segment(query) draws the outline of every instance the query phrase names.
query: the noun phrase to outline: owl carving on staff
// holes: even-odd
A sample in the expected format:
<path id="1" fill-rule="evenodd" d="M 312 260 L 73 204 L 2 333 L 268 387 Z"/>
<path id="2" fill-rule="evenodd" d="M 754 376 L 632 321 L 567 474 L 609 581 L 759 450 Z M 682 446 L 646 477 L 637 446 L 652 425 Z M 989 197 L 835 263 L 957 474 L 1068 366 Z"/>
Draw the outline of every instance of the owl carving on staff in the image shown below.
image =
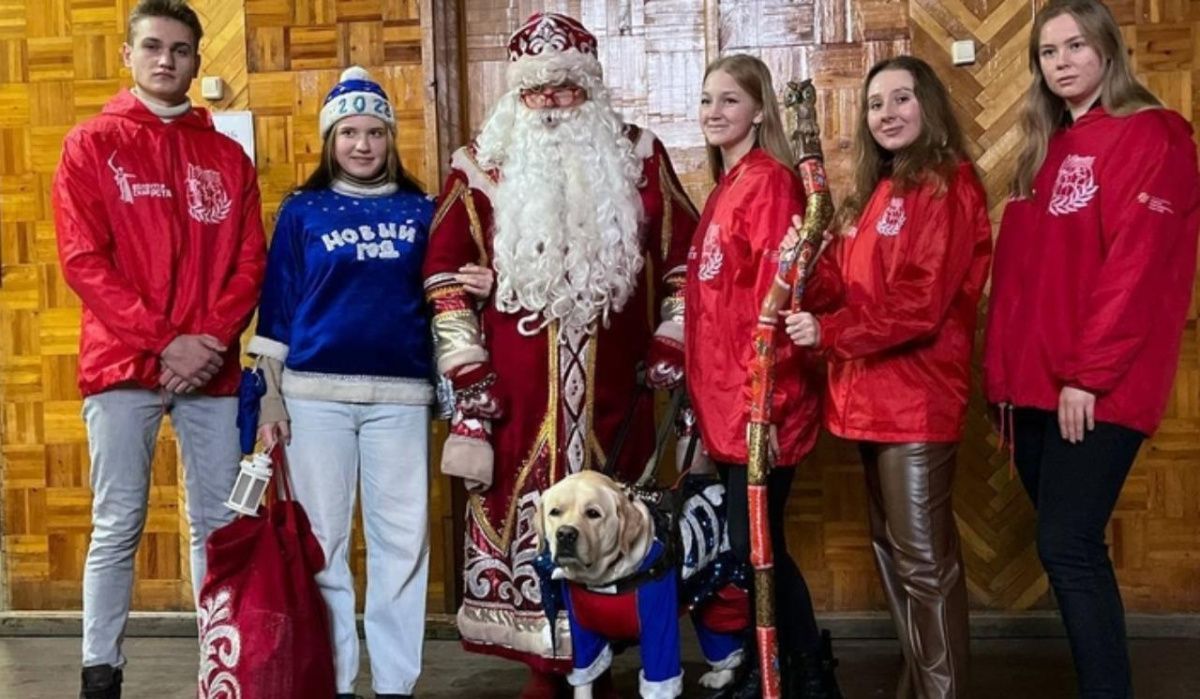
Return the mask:
<path id="1" fill-rule="evenodd" d="M 785 94 L 785 105 L 791 128 L 789 139 L 792 150 L 797 162 L 812 156 L 818 156 L 822 153 L 819 135 L 819 128 L 816 115 L 816 106 L 817 92 L 810 78 L 799 82 L 789 80 Z"/>

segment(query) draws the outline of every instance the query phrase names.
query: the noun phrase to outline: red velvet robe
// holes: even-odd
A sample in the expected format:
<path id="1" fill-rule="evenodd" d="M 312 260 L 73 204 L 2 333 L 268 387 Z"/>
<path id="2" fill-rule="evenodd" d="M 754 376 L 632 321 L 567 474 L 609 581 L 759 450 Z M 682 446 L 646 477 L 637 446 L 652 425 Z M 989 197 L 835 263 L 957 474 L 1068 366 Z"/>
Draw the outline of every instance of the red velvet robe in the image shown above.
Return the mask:
<path id="1" fill-rule="evenodd" d="M 557 322 L 529 337 L 518 331 L 518 323 L 528 312 L 502 313 L 491 299 L 472 315 L 498 378 L 492 389 L 505 407 L 505 416 L 492 422 L 491 442 L 495 462 L 493 486 L 481 495 L 471 495 L 467 509 L 464 600 L 458 614 L 459 629 L 468 649 L 522 660 L 537 669 L 567 672 L 570 666 L 570 644 L 565 615 L 555 627 L 557 653 L 551 649 L 549 624 L 543 612 L 536 573 L 532 565 L 538 543 L 532 522 L 540 492 L 573 471 L 604 467 L 619 428 L 636 398 L 635 366 L 646 358 L 663 306 L 681 308 L 687 248 L 696 223 L 696 213 L 679 184 L 664 147 L 651 133 L 629 126 L 627 134 L 644 163 L 640 189 L 644 211 L 643 234 L 646 262 L 640 284 L 621 312 L 610 314 L 610 323 L 585 341 L 561 343 Z M 477 308 L 448 276 L 467 263 L 492 264 L 492 200 L 498 172 L 485 172 L 475 161 L 471 147 L 457 151 L 440 199 L 424 267 L 426 286 L 438 326 L 438 316 Z M 653 402 L 648 395 L 638 402 L 638 413 L 618 460 L 617 475 L 626 479 L 639 475 L 653 449 Z"/>

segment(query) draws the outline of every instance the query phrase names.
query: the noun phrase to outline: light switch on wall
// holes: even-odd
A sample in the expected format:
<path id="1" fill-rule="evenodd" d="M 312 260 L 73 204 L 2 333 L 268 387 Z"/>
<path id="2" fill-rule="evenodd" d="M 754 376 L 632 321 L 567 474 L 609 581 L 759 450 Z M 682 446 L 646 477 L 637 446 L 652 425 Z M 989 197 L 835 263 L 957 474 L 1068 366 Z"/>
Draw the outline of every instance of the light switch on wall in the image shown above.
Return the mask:
<path id="1" fill-rule="evenodd" d="M 951 48 L 952 56 L 953 65 L 969 65 L 975 63 L 975 46 L 973 40 L 963 40 L 959 41 L 954 41 Z"/>
<path id="2" fill-rule="evenodd" d="M 224 85 L 222 78 L 218 76 L 208 76 L 201 79 L 201 94 L 203 98 L 212 101 L 223 99 Z"/>

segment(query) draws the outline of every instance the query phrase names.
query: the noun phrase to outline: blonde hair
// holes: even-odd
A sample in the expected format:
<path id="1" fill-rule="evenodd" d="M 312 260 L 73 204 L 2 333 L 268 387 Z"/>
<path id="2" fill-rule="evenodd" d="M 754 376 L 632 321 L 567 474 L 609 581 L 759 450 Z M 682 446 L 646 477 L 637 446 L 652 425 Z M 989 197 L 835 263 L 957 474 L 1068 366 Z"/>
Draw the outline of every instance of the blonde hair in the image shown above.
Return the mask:
<path id="1" fill-rule="evenodd" d="M 1108 113 L 1121 117 L 1146 108 L 1160 108 L 1162 104 L 1135 76 L 1127 58 L 1128 52 L 1116 22 L 1108 8 L 1096 0 L 1051 0 L 1035 17 L 1029 42 L 1028 56 L 1032 78 L 1021 113 L 1020 120 L 1024 136 L 1024 144 L 1018 157 L 1012 190 L 1013 196 L 1024 197 L 1031 196 L 1034 180 L 1046 156 L 1049 138 L 1062 125 L 1068 111 L 1064 100 L 1050 91 L 1041 69 L 1039 53 L 1041 33 L 1046 23 L 1067 13 L 1074 18 L 1087 45 L 1094 49 L 1105 64 L 1101 90 L 1101 103 Z"/>
<path id="2" fill-rule="evenodd" d="M 710 63 L 705 71 L 704 80 L 717 71 L 724 71 L 744 90 L 762 112 L 762 120 L 756 131 L 754 145 L 760 147 L 775 159 L 789 169 L 794 168 L 793 155 L 782 122 L 777 97 L 772 85 L 772 77 L 768 68 L 759 58 L 745 54 L 735 54 L 720 58 Z M 709 169 L 714 182 L 719 181 L 724 169 L 724 161 L 719 147 L 706 146 Z"/>
<path id="3" fill-rule="evenodd" d="M 963 160 L 969 160 L 960 126 L 953 112 L 947 90 L 932 68 L 921 59 L 905 55 L 878 61 L 868 72 L 861 91 L 854 149 L 854 182 L 852 191 L 843 202 L 835 218 L 837 228 L 845 230 L 854 224 L 881 179 L 890 176 L 898 194 L 932 179 L 943 192 Z M 869 125 L 869 90 L 871 81 L 879 74 L 889 70 L 903 70 L 912 76 L 915 96 L 921 113 L 921 131 L 914 142 L 900 151 L 893 153 L 879 145 L 871 133 Z"/>

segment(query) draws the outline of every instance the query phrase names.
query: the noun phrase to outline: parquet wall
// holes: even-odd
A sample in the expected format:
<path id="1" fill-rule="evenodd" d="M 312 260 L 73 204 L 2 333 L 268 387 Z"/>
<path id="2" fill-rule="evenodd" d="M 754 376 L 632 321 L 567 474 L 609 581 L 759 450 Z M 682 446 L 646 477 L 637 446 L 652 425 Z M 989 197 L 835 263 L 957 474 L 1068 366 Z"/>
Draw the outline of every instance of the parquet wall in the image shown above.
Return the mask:
<path id="1" fill-rule="evenodd" d="M 78 609 L 82 566 L 90 527 L 87 449 L 75 379 L 80 304 L 58 271 L 49 189 L 64 135 L 76 123 L 94 114 L 130 78 L 119 57 L 131 0 L 46 1 L 0 0 L 0 253 L 4 278 L 0 291 L 0 374 L 3 390 L 3 536 L 10 609 Z M 197 81 L 193 102 L 216 109 L 252 109 L 255 115 L 256 152 L 268 232 L 282 196 L 311 172 L 321 153 L 316 121 L 320 104 L 344 67 L 356 61 L 368 68 L 394 99 L 403 162 L 422 183 L 437 188 L 436 159 L 425 135 L 434 117 L 423 57 L 429 25 L 428 0 L 193 0 L 206 30 L 202 48 L 202 75 L 220 75 L 226 82 L 226 98 L 213 105 L 200 98 Z M 191 592 L 177 455 L 168 423 L 161 434 L 154 464 L 150 514 L 138 560 L 134 606 L 139 609 L 189 609 Z M 430 610 L 442 609 L 443 559 L 433 559 Z M 432 511 L 439 514 L 448 496 L 442 480 L 434 481 Z M 355 568 L 361 570 L 366 559 L 360 534 L 352 552 Z M 443 517 L 436 513 L 431 520 L 433 541 L 443 540 Z"/>
<path id="2" fill-rule="evenodd" d="M 479 125 L 502 87 L 506 35 L 534 10 L 551 9 L 576 15 L 599 36 L 602 61 L 619 110 L 662 137 L 697 205 L 709 190 L 696 114 L 704 65 L 723 52 L 748 51 L 762 56 L 778 78 L 813 76 L 820 92 L 823 136 L 835 193 L 845 190 L 860 78 L 875 59 L 909 50 L 934 64 L 949 86 L 991 196 L 993 219 L 1000 218 L 1016 145 L 1015 106 L 1027 82 L 1024 48 L 1034 8 L 1032 0 L 655 0 L 514 0 L 301 0 L 196 0 L 206 24 L 203 73 L 222 75 L 230 88 L 217 109 L 253 109 L 266 223 L 285 193 L 313 169 L 320 147 L 316 133 L 318 103 L 345 65 L 360 61 L 382 80 L 397 105 L 405 163 L 429 187 L 436 187 L 445 154 Z M 118 57 L 129 0 L 0 2 L 0 385 L 3 391 L 2 539 L 11 609 L 76 609 L 88 528 L 87 454 L 74 379 L 79 304 L 57 271 L 48 188 L 65 131 L 97 110 L 128 79 Z M 1171 410 L 1159 434 L 1146 446 L 1122 495 L 1111 531 L 1114 557 L 1130 611 L 1200 611 L 1200 474 L 1200 357 L 1193 303 Z M 1018 483 L 1011 479 L 976 395 L 961 456 L 955 496 L 974 606 L 1020 610 L 1052 605 L 1033 545 L 1032 512 Z M 797 479 L 790 507 L 791 548 L 807 574 L 820 609 L 851 610 L 881 608 L 882 599 L 868 550 L 860 469 L 852 446 L 827 438 Z M 1171 107 L 1197 121 L 1195 47 L 1200 37 L 1200 1 L 1123 0 L 1112 3 L 1144 80 Z M 168 426 L 160 439 L 147 537 L 138 557 L 138 609 L 187 608 L 190 599 L 175 451 Z M 457 543 L 443 515 L 450 495 L 443 479 L 434 479 L 432 611 L 443 607 L 447 567 Z M 949 41 L 974 37 L 979 61 L 961 69 L 949 65 Z M 361 539 L 354 552 L 356 569 L 364 561 Z"/>

